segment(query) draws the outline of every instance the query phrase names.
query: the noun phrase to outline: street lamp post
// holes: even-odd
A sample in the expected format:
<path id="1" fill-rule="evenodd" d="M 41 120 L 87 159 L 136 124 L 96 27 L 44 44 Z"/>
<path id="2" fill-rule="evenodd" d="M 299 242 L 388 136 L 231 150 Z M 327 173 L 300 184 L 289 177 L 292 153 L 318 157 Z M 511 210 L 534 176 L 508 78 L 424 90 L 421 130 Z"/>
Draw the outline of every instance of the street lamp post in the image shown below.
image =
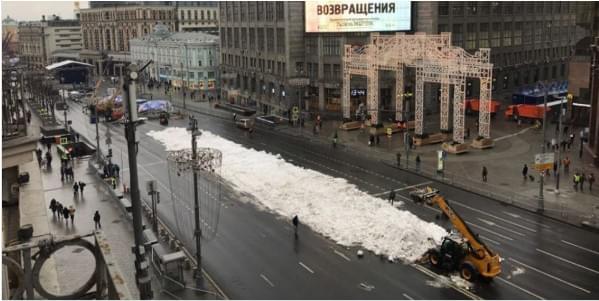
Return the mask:
<path id="1" fill-rule="evenodd" d="M 541 83 L 542 86 L 544 91 L 544 99 L 543 122 L 543 127 L 542 132 L 543 130 L 542 150 L 542 154 L 544 154 L 546 150 L 546 122 L 547 100 L 547 88 L 544 83 Z M 539 189 L 539 193 L 538 206 L 537 210 L 540 212 L 544 212 L 544 198 L 543 194 L 544 176 L 541 176 L 541 179 Z"/>
<path id="2" fill-rule="evenodd" d="M 563 103 L 564 99 L 560 99 L 559 119 L 558 128 L 558 137 L 557 144 L 558 142 L 557 159 L 557 164 L 556 179 L 556 183 L 555 194 L 559 194 L 560 173 L 561 159 L 561 149 L 558 144 L 562 141 L 562 116 L 564 115 L 563 108 Z"/>
<path id="3" fill-rule="evenodd" d="M 199 287 L 201 287 L 202 282 L 202 278 L 201 251 L 201 232 L 199 216 L 199 206 L 198 183 L 198 176 L 196 168 L 193 169 L 194 197 L 194 207 L 195 229 L 194 233 L 196 245 L 196 257 L 197 267 L 194 273 L 194 277 L 196 280 Z M 196 164 L 197 158 L 197 147 L 196 138 L 201 135 L 201 133 L 198 128 L 197 119 L 192 115 L 190 115 L 189 120 L 189 125 L 188 129 L 191 133 L 192 151 L 192 158 L 193 164 Z"/>

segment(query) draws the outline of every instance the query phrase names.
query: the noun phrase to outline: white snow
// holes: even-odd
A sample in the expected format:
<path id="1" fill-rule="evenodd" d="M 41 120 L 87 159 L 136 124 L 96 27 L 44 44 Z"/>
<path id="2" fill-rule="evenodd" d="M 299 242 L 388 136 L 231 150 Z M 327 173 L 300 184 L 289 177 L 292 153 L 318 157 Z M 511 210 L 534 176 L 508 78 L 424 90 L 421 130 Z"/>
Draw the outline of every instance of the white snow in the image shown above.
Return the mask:
<path id="1" fill-rule="evenodd" d="M 391 258 L 414 261 L 420 257 L 446 234 L 445 230 L 433 223 L 426 222 L 409 212 L 395 208 L 385 200 L 370 195 L 362 191 L 342 178 L 337 178 L 312 170 L 300 167 L 287 162 L 278 155 L 247 148 L 243 146 L 206 131 L 202 131 L 202 135 L 198 139 L 198 146 L 217 148 L 223 153 L 222 161 L 221 176 L 239 191 L 253 195 L 259 208 L 266 208 L 288 218 L 298 215 L 300 222 L 343 246 L 361 246 L 378 254 L 384 254 Z M 148 135 L 164 144 L 168 151 L 191 147 L 190 136 L 186 129 L 173 127 L 160 131 L 150 131 Z"/>

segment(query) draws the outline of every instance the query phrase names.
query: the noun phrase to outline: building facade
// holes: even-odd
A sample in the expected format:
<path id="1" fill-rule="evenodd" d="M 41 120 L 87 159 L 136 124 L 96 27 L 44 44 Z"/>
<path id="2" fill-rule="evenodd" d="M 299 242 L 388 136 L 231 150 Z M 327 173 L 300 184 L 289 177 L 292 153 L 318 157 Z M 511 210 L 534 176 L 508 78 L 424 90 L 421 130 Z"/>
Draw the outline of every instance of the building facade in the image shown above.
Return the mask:
<path id="1" fill-rule="evenodd" d="M 221 61 L 223 65 L 223 94 L 236 101 L 258 106 L 264 112 L 288 110 L 301 96 L 303 109 L 326 111 L 340 111 L 343 44 L 368 44 L 370 33 L 304 33 L 304 2 L 220 2 Z M 591 6 L 584 2 L 413 2 L 413 32 L 436 34 L 442 32 L 451 32 L 453 44 L 471 52 L 481 48 L 491 48 L 491 61 L 494 65 L 493 76 L 493 98 L 508 102 L 511 98 L 511 94 L 520 88 L 540 81 L 567 80 L 567 61 L 573 54 L 572 48 L 584 35 L 584 31 L 577 23 L 577 14 Z M 394 108 L 394 75 L 382 73 L 379 93 L 383 110 Z M 352 81 L 353 98 L 352 104 L 365 100 L 366 80 L 359 77 Z M 425 90 L 425 100 L 434 111 L 437 105 L 435 87 L 431 84 Z M 309 85 L 300 89 L 291 86 L 287 80 L 294 77 L 309 77 Z M 478 82 L 468 80 L 466 97 L 476 97 L 478 93 Z M 411 92 L 412 78 L 409 68 L 406 74 L 406 90 Z"/>
<path id="2" fill-rule="evenodd" d="M 198 31 L 208 33 L 214 35 L 218 35 L 218 23 L 219 17 L 218 2 L 212 1 L 177 1 L 175 4 L 177 8 L 178 31 L 188 32 L 191 31 Z"/>
<path id="3" fill-rule="evenodd" d="M 17 52 L 18 44 L 18 22 L 8 16 L 2 20 L 2 35 L 3 43 L 6 43 L 6 45 L 3 45 L 3 50 L 5 55 L 12 55 Z"/>
<path id="4" fill-rule="evenodd" d="M 18 30 L 20 38 L 19 49 L 20 54 L 23 61 L 34 68 L 40 69 L 54 62 L 53 58 L 56 53 L 67 51 L 80 51 L 82 42 L 81 35 L 80 24 L 78 20 L 63 20 L 53 15 L 50 20 L 46 20 L 42 15 L 42 21 L 24 22 L 19 23 Z"/>
<path id="5" fill-rule="evenodd" d="M 132 61 L 142 65 L 152 59 L 154 64 L 147 68 L 143 78 L 170 83 L 175 87 L 184 87 L 189 91 L 197 91 L 197 99 L 216 98 L 220 88 L 219 67 L 219 37 L 200 32 L 169 32 L 165 26 L 156 26 L 153 33 L 140 38 L 130 40 L 131 57 Z"/>
<path id="6" fill-rule="evenodd" d="M 176 8 L 163 1 L 161 2 L 144 1 L 130 2 L 108 1 L 90 1 L 90 8 L 80 10 L 81 27 L 83 38 L 83 48 L 81 52 L 81 58 L 84 62 L 94 65 L 96 74 L 109 75 L 117 75 L 119 71 L 118 63 L 127 63 L 131 61 L 129 53 L 130 51 L 129 40 L 150 34 L 154 29 L 155 25 L 162 24 L 168 27 L 170 31 L 175 31 L 176 22 Z"/>

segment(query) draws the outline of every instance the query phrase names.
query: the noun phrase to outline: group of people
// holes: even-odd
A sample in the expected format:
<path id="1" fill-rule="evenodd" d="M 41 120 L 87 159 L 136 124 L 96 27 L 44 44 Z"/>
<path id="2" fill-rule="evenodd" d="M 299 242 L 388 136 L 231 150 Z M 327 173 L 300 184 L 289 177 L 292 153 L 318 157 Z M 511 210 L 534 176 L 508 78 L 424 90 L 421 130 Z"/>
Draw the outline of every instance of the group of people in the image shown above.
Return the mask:
<path id="1" fill-rule="evenodd" d="M 47 146 L 48 150 L 46 151 L 45 155 L 43 155 L 43 151 L 39 147 L 36 151 L 36 155 L 38 163 L 40 167 L 40 168 L 44 167 L 48 170 L 51 169 L 51 163 L 53 158 L 51 154 L 51 144 L 47 144 Z"/>
<path id="2" fill-rule="evenodd" d="M 68 227 L 68 221 L 70 217 L 71 223 L 72 226 L 74 223 L 74 218 L 76 209 L 72 205 L 68 207 L 57 201 L 53 198 L 50 202 L 50 204 L 49 208 L 52 212 L 54 217 L 56 217 L 57 216 L 59 220 L 64 218 L 66 226 L 67 225 Z"/>
<path id="3" fill-rule="evenodd" d="M 595 180 L 594 173 L 590 173 L 589 175 L 585 175 L 585 173 L 576 172 L 573 176 L 573 181 L 575 190 L 578 191 L 579 187 L 581 192 L 585 191 L 584 190 L 584 182 L 588 182 L 589 187 L 589 191 L 592 191 L 592 187 Z"/>

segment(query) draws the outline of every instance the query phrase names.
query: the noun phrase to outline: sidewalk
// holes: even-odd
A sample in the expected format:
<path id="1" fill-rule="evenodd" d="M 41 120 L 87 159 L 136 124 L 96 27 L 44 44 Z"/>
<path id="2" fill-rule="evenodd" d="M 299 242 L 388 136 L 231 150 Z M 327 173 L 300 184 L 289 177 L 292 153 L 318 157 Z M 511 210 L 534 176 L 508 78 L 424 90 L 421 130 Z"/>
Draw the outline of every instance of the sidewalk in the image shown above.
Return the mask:
<path id="1" fill-rule="evenodd" d="M 499 115 L 491 120 L 491 137 L 496 140 L 493 149 L 481 150 L 470 148 L 468 153 L 460 155 L 448 155 L 445 164 L 444 175 L 436 173 L 437 151 L 441 149 L 441 144 L 423 146 L 409 151 L 409 171 L 442 181 L 531 211 L 537 211 L 539 195 L 539 174 L 532 169 L 534 162 L 534 155 L 541 152 L 542 130 L 533 128 L 530 124 L 517 125 Z M 580 128 L 573 128 L 568 134 L 574 132 L 577 137 L 570 150 L 561 153 L 562 159 L 568 156 L 572 162 L 569 174 L 561 170 L 559 195 L 555 192 L 556 178 L 553 174 L 545 179 L 543 192 L 545 215 L 579 226 L 583 223 L 590 223 L 590 227 L 599 227 L 599 187 L 594 187 L 593 191 L 589 191 L 588 182 L 585 182 L 584 191 L 574 191 L 572 177 L 575 172 L 594 173 L 596 179 L 599 175 L 599 169 L 591 165 L 591 159 L 585 154 L 582 159 L 578 158 Z M 331 145 L 334 133 L 337 132 L 339 149 L 355 152 L 383 161 L 396 167 L 396 152 L 402 152 L 402 168 L 406 170 L 406 150 L 403 140 L 403 133 L 395 133 L 390 140 L 385 136 L 380 136 L 380 144 L 372 147 L 368 146 L 368 129 L 351 131 L 340 130 L 341 121 L 324 120 L 321 132 L 316 135 L 312 133 L 313 121 L 306 121 L 303 128 L 281 125 L 275 129 L 280 132 L 303 138 L 327 146 Z M 220 118 L 228 119 L 233 117 L 230 112 L 213 108 L 213 103 L 186 100 L 187 109 Z M 425 131 L 432 132 L 440 127 L 437 115 L 425 116 Z M 466 125 L 471 131 L 471 139 L 476 136 L 476 116 L 466 116 Z M 535 181 L 523 181 L 522 170 L 525 163 L 529 166 L 529 175 L 533 175 Z M 172 102 L 178 109 L 182 109 L 182 95 L 178 92 L 173 94 Z M 546 139 L 550 140 L 556 136 L 554 123 L 547 124 Z M 488 168 L 488 182 L 482 182 L 482 166 Z M 415 155 L 420 155 L 422 165 L 416 170 Z M 155 97 L 165 97 L 161 90 L 154 89 Z"/>

